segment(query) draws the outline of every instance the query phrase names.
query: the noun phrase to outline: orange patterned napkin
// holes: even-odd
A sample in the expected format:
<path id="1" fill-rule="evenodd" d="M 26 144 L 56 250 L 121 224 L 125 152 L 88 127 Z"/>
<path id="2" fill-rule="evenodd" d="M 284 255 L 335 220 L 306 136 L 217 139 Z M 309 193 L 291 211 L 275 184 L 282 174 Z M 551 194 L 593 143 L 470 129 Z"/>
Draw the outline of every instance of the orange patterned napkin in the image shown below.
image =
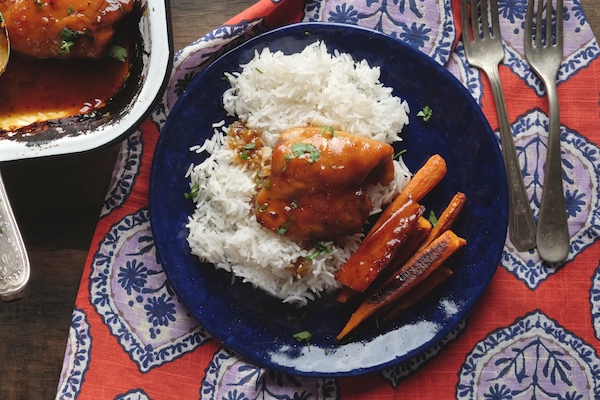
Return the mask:
<path id="1" fill-rule="evenodd" d="M 499 268 L 479 306 L 441 342 L 413 360 L 380 372 L 352 378 L 312 378 L 288 376 L 250 364 L 219 344 L 191 317 L 172 290 L 157 259 L 148 216 L 148 185 L 154 147 L 169 110 L 195 75 L 225 51 L 266 30 L 298 21 L 327 21 L 354 24 L 382 31 L 423 51 L 461 80 L 481 105 L 493 129 L 498 125 L 488 80 L 466 63 L 460 38 L 459 0 L 348 1 L 344 0 L 263 0 L 176 54 L 172 79 L 162 102 L 144 124 L 124 142 L 88 256 L 74 311 L 56 399 L 335 399 L 507 399 L 528 398 L 591 399 L 600 397 L 600 207 L 600 50 L 578 1 L 565 0 L 565 52 L 559 79 L 564 178 L 572 249 L 565 264 L 549 265 L 541 262 L 535 251 L 520 253 L 507 240 Z M 542 85 L 523 58 L 523 22 L 526 0 L 498 0 L 506 57 L 500 71 L 510 119 L 532 206 L 537 217 L 543 178 L 548 108 Z"/>

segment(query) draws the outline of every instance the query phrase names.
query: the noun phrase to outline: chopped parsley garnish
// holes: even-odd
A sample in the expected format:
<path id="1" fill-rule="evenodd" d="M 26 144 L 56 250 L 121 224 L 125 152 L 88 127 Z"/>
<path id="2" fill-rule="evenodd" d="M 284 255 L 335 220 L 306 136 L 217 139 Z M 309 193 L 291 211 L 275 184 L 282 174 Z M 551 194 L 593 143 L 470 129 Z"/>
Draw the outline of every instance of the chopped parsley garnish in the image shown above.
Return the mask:
<path id="1" fill-rule="evenodd" d="M 58 54 L 66 54 L 70 53 L 76 42 L 78 38 L 82 36 L 84 33 L 80 31 L 75 31 L 69 28 L 65 27 L 60 31 L 59 36 L 61 40 L 61 47 Z"/>
<path id="2" fill-rule="evenodd" d="M 316 257 L 322 253 L 329 253 L 334 252 L 332 248 L 327 246 L 320 242 L 315 243 L 315 252 L 312 253 L 306 256 L 306 260 L 313 261 Z"/>
<path id="3" fill-rule="evenodd" d="M 128 55 L 127 49 L 121 46 L 117 45 L 113 45 L 109 47 L 107 54 L 108 56 L 117 60 L 121 62 L 125 61 Z"/>
<path id="4" fill-rule="evenodd" d="M 299 342 L 306 342 L 309 347 L 310 345 L 310 341 L 312 338 L 312 334 L 308 331 L 302 331 L 293 335 L 293 338 L 297 340 Z"/>
<path id="5" fill-rule="evenodd" d="M 393 159 L 395 160 L 399 159 L 401 155 L 407 152 L 407 150 L 405 149 L 403 149 L 401 150 L 395 154 L 394 153 Z"/>
<path id="6" fill-rule="evenodd" d="M 45 6 L 45 3 L 43 1 L 39 0 L 34 0 L 34 3 L 39 11 L 40 10 Z"/>
<path id="7" fill-rule="evenodd" d="M 427 105 L 423 107 L 423 109 L 416 114 L 417 116 L 422 118 L 424 122 L 429 122 L 432 116 L 432 109 L 428 106 Z"/>
<path id="8" fill-rule="evenodd" d="M 312 163 L 316 162 L 319 158 L 321 153 L 314 145 L 307 143 L 293 143 L 291 147 L 292 154 L 297 158 L 305 154 L 309 155 L 308 156 L 308 163 Z"/>
<path id="9" fill-rule="evenodd" d="M 289 313 L 286 318 L 288 322 L 300 322 L 305 318 L 307 314 L 306 310 L 301 314 L 299 315 L 295 313 Z"/>
<path id="10" fill-rule="evenodd" d="M 255 70 L 261 74 L 263 74 L 263 71 L 258 68 L 255 68 Z"/>
<path id="11" fill-rule="evenodd" d="M 438 220 L 434 212 L 432 211 L 430 211 L 428 219 L 430 223 L 431 223 L 433 227 L 436 227 L 438 223 Z"/>
<path id="12" fill-rule="evenodd" d="M 68 15 L 72 15 L 74 12 L 73 6 L 69 6 L 67 12 Z"/>
<path id="13" fill-rule="evenodd" d="M 194 198 L 199 191 L 200 187 L 201 186 L 197 183 L 191 187 L 190 192 L 185 193 L 184 196 L 186 199 L 190 199 Z"/>
<path id="14" fill-rule="evenodd" d="M 321 135 L 323 135 L 327 132 L 331 133 L 332 137 L 336 137 L 337 136 L 333 127 L 329 126 L 324 126 L 326 127 L 321 127 Z"/>
<path id="15" fill-rule="evenodd" d="M 251 150 L 255 149 L 256 145 L 255 143 L 249 143 L 245 145 L 244 144 L 242 151 L 239 155 L 239 158 L 243 160 L 249 160 L 250 158 L 250 154 L 249 150 Z"/>
<path id="16" fill-rule="evenodd" d="M 290 205 L 293 209 L 296 209 L 298 206 L 298 204 L 296 200 L 293 200 Z"/>
<path id="17" fill-rule="evenodd" d="M 276 233 L 279 235 L 285 235 L 291 225 L 291 221 L 287 220 L 289 221 L 286 221 L 282 224 L 280 226 L 277 230 Z"/>

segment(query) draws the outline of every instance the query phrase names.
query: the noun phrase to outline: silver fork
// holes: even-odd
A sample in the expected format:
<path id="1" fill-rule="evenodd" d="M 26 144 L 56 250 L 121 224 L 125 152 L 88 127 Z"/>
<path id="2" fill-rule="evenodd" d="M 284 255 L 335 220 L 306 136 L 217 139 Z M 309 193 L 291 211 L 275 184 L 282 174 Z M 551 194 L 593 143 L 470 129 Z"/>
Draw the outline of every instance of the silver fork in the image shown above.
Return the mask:
<path id="1" fill-rule="evenodd" d="M 481 70 L 487 75 L 491 85 L 499 121 L 499 125 L 502 153 L 507 174 L 509 193 L 509 237 L 517 250 L 522 251 L 534 248 L 536 244 L 536 229 L 528 197 L 526 192 L 507 114 L 505 101 L 498 70 L 498 65 L 504 58 L 504 51 L 500 33 L 497 0 L 489 0 L 489 8 L 487 0 L 461 0 L 462 38 L 467 59 L 470 64 Z M 488 23 L 491 16 L 491 29 Z"/>
<path id="2" fill-rule="evenodd" d="M 570 243 L 562 178 L 559 107 L 556 86 L 557 77 L 563 56 L 563 0 L 557 0 L 556 13 L 553 12 L 552 0 L 547 0 L 545 9 L 543 0 L 529 0 L 526 17 L 524 46 L 526 58 L 532 68 L 539 76 L 545 85 L 549 104 L 549 121 L 547 154 L 545 166 L 545 172 L 537 232 L 537 246 L 540 257 L 548 262 L 560 262 L 567 258 L 570 247 Z M 537 1 L 537 13 L 534 26 L 534 5 Z M 535 35 L 532 34 L 535 25 Z"/>

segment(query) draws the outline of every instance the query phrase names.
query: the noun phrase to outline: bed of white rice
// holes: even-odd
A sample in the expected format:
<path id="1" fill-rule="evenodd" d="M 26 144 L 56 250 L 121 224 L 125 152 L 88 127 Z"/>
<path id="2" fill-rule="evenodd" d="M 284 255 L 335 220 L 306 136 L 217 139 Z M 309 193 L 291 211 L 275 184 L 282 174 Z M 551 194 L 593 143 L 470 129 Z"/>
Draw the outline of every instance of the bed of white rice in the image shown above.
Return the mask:
<path id="1" fill-rule="evenodd" d="M 408 106 L 379 81 L 380 72 L 378 67 L 371 67 L 364 61 L 355 62 L 349 55 L 338 53 L 330 54 L 323 43 L 317 42 L 300 53 L 289 55 L 264 49 L 238 72 L 227 75 L 232 87 L 224 93 L 223 102 L 227 113 L 246 123 L 246 127 L 263 131 L 263 143 L 272 147 L 281 132 L 287 128 L 307 125 L 330 126 L 362 136 L 389 143 L 401 140 L 399 134 L 408 121 Z M 209 155 L 201 164 L 189 166 L 190 187 L 198 185 L 199 189 L 195 198 L 196 208 L 188 223 L 188 242 L 193 254 L 286 302 L 304 305 L 322 292 L 339 286 L 334 278 L 335 272 L 357 248 L 363 235 L 359 234 L 330 243 L 323 243 L 334 251 L 321 253 L 311 262 L 308 274 L 299 277 L 290 267 L 298 258 L 313 254 L 315 249 L 306 250 L 295 242 L 262 227 L 253 215 L 253 197 L 256 193 L 256 171 L 234 162 L 238 153 L 223 144 L 229 128 L 221 121 L 213 124 L 214 136 L 191 151 L 204 152 Z M 389 185 L 367 188 L 374 205 L 373 213 L 379 212 L 410 179 L 410 173 L 399 159 L 395 164 L 396 179 Z"/>

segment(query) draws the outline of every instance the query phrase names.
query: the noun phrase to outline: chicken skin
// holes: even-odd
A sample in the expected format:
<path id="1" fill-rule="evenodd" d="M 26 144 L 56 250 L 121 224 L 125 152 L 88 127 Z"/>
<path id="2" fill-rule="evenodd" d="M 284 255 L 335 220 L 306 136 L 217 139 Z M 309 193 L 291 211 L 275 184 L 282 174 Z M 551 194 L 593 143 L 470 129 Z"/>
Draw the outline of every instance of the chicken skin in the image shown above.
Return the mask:
<path id="1" fill-rule="evenodd" d="M 27 56 L 38 58 L 85 58 L 98 59 L 102 57 L 110 43 L 116 30 L 123 19 L 133 8 L 135 0 L 0 0 L 0 11 L 3 15 L 10 36 L 11 50 Z"/>
<path id="2" fill-rule="evenodd" d="M 282 133 L 273 150 L 269 183 L 265 184 L 256 197 L 256 219 L 266 228 L 295 240 L 329 240 L 359 232 L 367 220 L 372 207 L 371 201 L 364 190 L 366 184 L 387 184 L 394 178 L 393 149 L 390 145 L 329 128 L 310 127 L 308 128 L 293 128 Z"/>

